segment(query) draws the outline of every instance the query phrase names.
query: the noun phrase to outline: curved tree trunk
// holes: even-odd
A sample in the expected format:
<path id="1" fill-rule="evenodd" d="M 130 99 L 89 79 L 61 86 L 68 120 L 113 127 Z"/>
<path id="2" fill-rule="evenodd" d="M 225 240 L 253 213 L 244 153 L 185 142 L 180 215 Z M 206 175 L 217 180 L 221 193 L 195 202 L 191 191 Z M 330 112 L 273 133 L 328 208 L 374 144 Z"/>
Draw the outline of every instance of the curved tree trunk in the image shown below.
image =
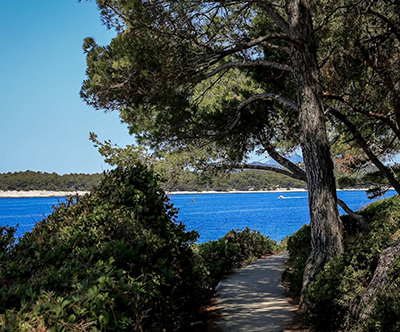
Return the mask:
<path id="1" fill-rule="evenodd" d="M 373 310 L 373 301 L 377 293 L 385 288 L 389 283 L 388 276 L 387 272 L 393 267 L 393 265 L 397 260 L 400 255 L 400 238 L 391 246 L 383 251 L 382 252 L 379 259 L 378 266 L 375 271 L 373 278 L 363 296 L 359 304 L 358 309 L 359 317 L 361 321 L 367 319 Z"/>
<path id="2" fill-rule="evenodd" d="M 349 208 L 345 202 L 338 198 L 338 205 L 354 220 L 358 222 L 364 232 L 368 232 L 370 230 L 370 226 L 363 216 L 356 213 Z"/>
<path id="3" fill-rule="evenodd" d="M 312 251 L 307 263 L 303 280 L 303 295 L 309 284 L 326 263 L 344 251 L 343 238 L 343 227 L 339 215 L 337 204 L 336 188 L 328 139 L 326 133 L 326 129 L 323 106 L 323 96 L 319 81 L 319 73 L 316 56 L 316 51 L 309 5 L 308 0 L 292 0 L 288 6 L 288 15 L 292 32 L 296 40 L 300 41 L 303 47 L 292 46 L 292 52 L 293 74 L 297 90 L 297 100 L 299 107 L 299 117 L 301 144 L 306 171 L 309 197 L 309 205 L 311 221 Z"/>

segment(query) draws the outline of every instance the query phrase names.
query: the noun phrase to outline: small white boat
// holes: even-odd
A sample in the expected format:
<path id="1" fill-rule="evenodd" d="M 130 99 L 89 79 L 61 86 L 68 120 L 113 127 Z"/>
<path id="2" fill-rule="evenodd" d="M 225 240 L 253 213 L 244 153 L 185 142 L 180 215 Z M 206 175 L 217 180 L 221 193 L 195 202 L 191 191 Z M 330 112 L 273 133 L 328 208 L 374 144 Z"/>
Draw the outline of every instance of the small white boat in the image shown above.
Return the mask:
<path id="1" fill-rule="evenodd" d="M 279 199 L 284 199 L 285 198 L 282 194 L 281 196 L 280 194 Z"/>

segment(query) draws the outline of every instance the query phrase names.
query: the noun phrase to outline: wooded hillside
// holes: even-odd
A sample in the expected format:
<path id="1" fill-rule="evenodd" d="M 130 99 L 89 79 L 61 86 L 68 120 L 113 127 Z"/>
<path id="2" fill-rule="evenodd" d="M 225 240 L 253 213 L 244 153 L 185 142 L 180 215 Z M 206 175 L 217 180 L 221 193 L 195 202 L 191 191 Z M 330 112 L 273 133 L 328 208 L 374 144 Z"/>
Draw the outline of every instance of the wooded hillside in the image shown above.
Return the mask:
<path id="1" fill-rule="evenodd" d="M 28 170 L 28 171 L 1 173 L 0 176 L 0 190 L 6 191 L 11 190 L 52 190 L 59 191 L 82 190 L 90 190 L 94 185 L 98 184 L 103 177 L 103 174 L 91 174 L 75 173 L 60 175 L 56 173 L 37 172 Z"/>
<path id="2" fill-rule="evenodd" d="M 272 172 L 250 170 L 246 170 L 242 172 L 231 173 L 223 177 L 214 177 L 203 183 L 194 173 L 189 172 L 178 181 L 173 187 L 172 191 L 204 191 L 208 190 L 219 191 L 229 191 L 233 190 L 244 191 L 275 190 L 278 189 L 301 188 L 306 188 L 305 182 Z"/>
<path id="3" fill-rule="evenodd" d="M 267 190 L 293 188 L 305 188 L 305 183 L 279 174 L 268 172 L 249 170 L 241 172 L 232 173 L 222 178 L 215 177 L 207 180 L 201 180 L 197 175 L 192 172 L 188 172 L 170 187 L 168 191 L 204 191 L 208 190 L 223 191 L 238 190 L 242 191 L 253 190 Z M 27 170 L 23 172 L 5 173 L 0 174 L 0 190 L 57 190 L 61 191 L 78 190 L 89 190 L 100 182 L 104 175 L 99 173 L 93 174 L 76 174 L 76 173 L 60 175 L 56 173 L 36 172 Z"/>

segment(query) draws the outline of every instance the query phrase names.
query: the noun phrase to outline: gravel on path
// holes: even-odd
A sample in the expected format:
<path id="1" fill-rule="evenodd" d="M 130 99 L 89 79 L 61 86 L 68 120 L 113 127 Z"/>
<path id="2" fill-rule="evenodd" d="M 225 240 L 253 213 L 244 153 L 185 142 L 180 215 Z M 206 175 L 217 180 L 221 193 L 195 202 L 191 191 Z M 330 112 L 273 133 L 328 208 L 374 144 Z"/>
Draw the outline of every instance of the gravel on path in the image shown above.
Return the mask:
<path id="1" fill-rule="evenodd" d="M 294 313 L 298 308 L 294 305 L 290 304 L 287 298 L 285 298 L 285 293 L 282 283 L 282 275 L 286 267 L 285 263 L 288 253 L 284 252 L 260 259 L 236 271 L 226 279 L 220 282 L 216 296 L 215 310 L 219 315 L 219 319 L 211 324 L 210 329 L 214 331 L 235 332 L 279 332 L 285 329 L 286 325 L 292 321 Z"/>

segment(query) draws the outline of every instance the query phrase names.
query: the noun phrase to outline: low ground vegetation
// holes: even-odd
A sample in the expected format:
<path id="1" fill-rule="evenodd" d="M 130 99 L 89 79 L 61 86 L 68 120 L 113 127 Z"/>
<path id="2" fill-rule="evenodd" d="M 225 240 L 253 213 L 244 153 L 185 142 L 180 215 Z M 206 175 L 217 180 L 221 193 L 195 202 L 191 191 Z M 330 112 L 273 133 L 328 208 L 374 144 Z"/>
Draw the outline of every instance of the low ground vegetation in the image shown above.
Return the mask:
<path id="1" fill-rule="evenodd" d="M 360 212 L 369 222 L 371 229 L 366 235 L 347 217 L 343 217 L 346 230 L 346 252 L 332 262 L 327 264 L 316 280 L 310 285 L 305 300 L 310 316 L 311 323 L 317 331 L 354 331 L 374 332 L 399 331 L 400 303 L 400 292 L 398 287 L 400 283 L 400 259 L 389 269 L 387 285 L 378 291 L 372 301 L 371 313 L 367 319 L 360 319 L 360 301 L 371 281 L 378 264 L 379 258 L 383 250 L 392 246 L 400 236 L 400 196 L 394 197 L 372 203 Z M 310 248 L 307 246 L 309 233 L 309 227 L 305 226 L 288 240 L 288 249 L 290 253 L 290 259 L 294 272 L 288 277 L 292 284 L 291 291 L 298 296 L 301 289 L 301 277 Z"/>
<path id="2" fill-rule="evenodd" d="M 297 302 L 299 301 L 302 289 L 303 276 L 305 268 L 306 262 L 310 254 L 311 250 L 311 230 L 308 225 L 304 225 L 301 229 L 292 235 L 287 238 L 287 248 L 289 252 L 289 258 L 288 262 L 289 268 L 284 275 L 284 280 L 290 284 L 289 290 L 290 296 Z"/>
<path id="3" fill-rule="evenodd" d="M 99 186 L 88 195 L 70 198 L 16 242 L 14 238 L 15 229 L 11 227 L 0 227 L 0 329 L 12 331 L 138 331 L 187 331 L 192 329 L 191 324 L 199 320 L 199 309 L 207 303 L 213 294 L 215 286 L 223 275 L 253 259 L 272 252 L 277 249 L 276 243 L 258 232 L 247 229 L 243 231 L 231 231 L 220 240 L 199 245 L 195 243 L 198 235 L 195 231 L 188 232 L 183 225 L 176 220 L 177 213 L 158 183 L 158 179 L 144 166 L 139 165 L 129 169 L 117 169 L 107 174 Z"/>
<path id="4" fill-rule="evenodd" d="M 213 289 L 224 276 L 245 265 L 265 255 L 275 252 L 281 251 L 283 247 L 279 245 L 274 241 L 257 231 L 253 231 L 247 228 L 242 231 L 232 230 L 222 238 L 216 241 L 212 241 L 201 244 L 197 247 L 197 251 L 202 260 L 202 264 L 206 267 L 209 272 L 209 281 Z"/>

